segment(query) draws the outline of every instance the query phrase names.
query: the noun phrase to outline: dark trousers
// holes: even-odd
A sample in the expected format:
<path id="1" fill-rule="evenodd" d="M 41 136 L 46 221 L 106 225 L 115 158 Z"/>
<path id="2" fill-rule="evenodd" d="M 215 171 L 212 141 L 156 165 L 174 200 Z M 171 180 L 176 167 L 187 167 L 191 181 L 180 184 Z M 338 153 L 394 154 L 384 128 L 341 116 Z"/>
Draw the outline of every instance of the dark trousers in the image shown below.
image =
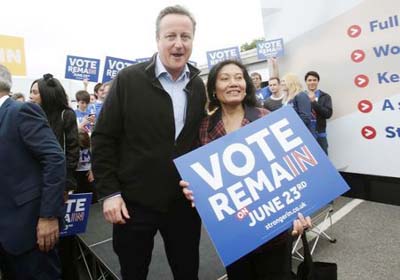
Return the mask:
<path id="1" fill-rule="evenodd" d="M 61 262 L 62 270 L 62 280 L 79 280 L 78 265 L 78 257 L 79 255 L 78 250 L 78 246 L 77 241 L 75 236 L 69 236 L 65 237 L 61 237 L 59 241 L 59 253 Z"/>
<path id="2" fill-rule="evenodd" d="M 89 182 L 87 174 L 88 174 L 88 171 L 76 171 L 75 173 L 77 181 L 77 189 L 76 193 L 92 193 L 92 204 L 96 203 L 98 201 L 97 196 L 97 191 L 95 190 L 95 186 L 94 182 Z"/>
<path id="3" fill-rule="evenodd" d="M 328 142 L 326 137 L 317 137 L 317 139 L 316 139 L 319 144 L 327 156 L 328 154 Z"/>
<path id="4" fill-rule="evenodd" d="M 27 252 L 17 256 L 11 254 L 5 251 L 0 243 L 0 270 L 2 274 L 2 280 L 57 280 L 61 279 L 61 269 L 60 262 L 56 248 L 46 253 L 36 249 Z"/>
<path id="5" fill-rule="evenodd" d="M 255 250 L 227 267 L 226 269 L 229 280 L 243 280 L 247 279 L 256 280 L 291 280 L 291 250 L 292 238 L 287 234 L 285 239 L 280 238 L 279 242 L 273 242 L 272 247 L 268 243 Z"/>
<path id="6" fill-rule="evenodd" d="M 154 237 L 158 230 L 163 238 L 165 251 L 175 280 L 198 280 L 199 258 L 199 249 L 201 222 L 196 210 L 190 207 L 190 203 L 186 201 L 175 203 L 167 213 L 161 213 L 128 202 L 127 206 L 131 218 L 123 225 L 114 225 L 113 230 L 113 244 L 114 250 L 118 256 L 121 267 L 121 274 L 123 279 L 128 280 L 145 280 L 148 273 L 148 268 L 151 261 L 152 252 L 154 244 Z"/>

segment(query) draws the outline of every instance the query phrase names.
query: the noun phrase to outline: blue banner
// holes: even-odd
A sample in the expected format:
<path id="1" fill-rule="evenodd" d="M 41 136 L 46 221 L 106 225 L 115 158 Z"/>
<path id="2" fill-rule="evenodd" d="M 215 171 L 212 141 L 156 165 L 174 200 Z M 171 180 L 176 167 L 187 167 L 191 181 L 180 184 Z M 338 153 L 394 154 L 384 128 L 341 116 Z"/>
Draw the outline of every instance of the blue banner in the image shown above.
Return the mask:
<path id="1" fill-rule="evenodd" d="M 207 52 L 207 56 L 208 68 L 210 69 L 216 64 L 220 62 L 228 59 L 241 60 L 239 47 L 230 47 L 232 48 L 227 48 L 218 50 L 210 51 Z"/>
<path id="2" fill-rule="evenodd" d="M 82 80 L 87 79 L 92 82 L 97 82 L 99 74 L 100 60 L 98 59 L 73 56 L 68 55 L 67 57 L 65 74 L 65 78 L 67 79 Z"/>
<path id="3" fill-rule="evenodd" d="M 140 63 L 149 61 L 150 59 L 151 61 L 151 57 L 145 57 L 143 58 L 137 58 L 135 59 L 136 63 Z"/>
<path id="4" fill-rule="evenodd" d="M 195 67 L 197 67 L 198 63 L 197 65 L 197 62 L 190 60 L 189 59 L 188 63 Z"/>
<path id="5" fill-rule="evenodd" d="M 119 71 L 126 67 L 136 63 L 136 61 L 129 60 L 107 56 L 105 60 L 105 64 L 103 73 L 103 77 L 102 81 L 103 83 L 107 82 L 111 80 L 117 75 Z"/>
<path id="6" fill-rule="evenodd" d="M 64 204 L 66 204 L 66 212 L 64 218 L 64 228 L 60 232 L 60 236 L 67 236 L 85 232 L 86 230 L 87 223 L 89 216 L 89 211 L 92 199 L 92 193 L 83 193 L 79 194 L 70 194 L 68 201 Z"/>
<path id="7" fill-rule="evenodd" d="M 284 55 L 284 48 L 283 39 L 275 39 L 273 40 L 257 42 L 257 53 L 258 59 L 263 60 L 270 58 L 276 57 L 280 57 Z"/>
<path id="8" fill-rule="evenodd" d="M 296 113 L 291 107 L 284 107 L 242 128 L 176 159 L 175 163 L 183 179 L 189 182 L 194 194 L 196 207 L 223 263 L 227 266 L 289 228 L 299 212 L 306 216 L 312 214 L 346 191 L 348 187 Z"/>

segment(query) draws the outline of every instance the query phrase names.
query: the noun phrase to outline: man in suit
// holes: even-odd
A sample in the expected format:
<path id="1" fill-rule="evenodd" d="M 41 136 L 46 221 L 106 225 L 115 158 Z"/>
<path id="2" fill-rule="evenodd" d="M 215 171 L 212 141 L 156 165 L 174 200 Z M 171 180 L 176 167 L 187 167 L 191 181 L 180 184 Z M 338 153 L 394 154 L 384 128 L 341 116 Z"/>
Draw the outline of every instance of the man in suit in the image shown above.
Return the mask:
<path id="1" fill-rule="evenodd" d="M 162 9 L 156 21 L 156 37 L 158 52 L 150 61 L 130 66 L 120 71 L 114 80 L 101 112 L 92 136 L 93 152 L 93 169 L 98 191 L 102 197 L 106 197 L 103 206 L 103 212 L 107 221 L 113 223 L 113 247 L 120 260 L 122 278 L 131 280 L 146 279 L 151 258 L 155 234 L 159 231 L 163 239 L 168 260 L 175 280 L 197 280 L 199 263 L 200 219 L 196 211 L 185 198 L 179 185 L 180 177 L 173 163 L 173 159 L 193 149 L 201 120 L 204 115 L 204 107 L 206 98 L 204 84 L 198 75 L 200 71 L 188 63 L 192 50 L 192 46 L 195 30 L 195 20 L 187 10 L 180 6 L 173 6 Z"/>
<path id="2" fill-rule="evenodd" d="M 23 103 L 15 101 L 8 97 L 12 82 L 10 73 L 4 66 L 0 65 L 0 184 L 0 268 L 3 279 L 61 279 L 59 259 L 55 247 L 59 234 L 59 221 L 63 218 L 64 210 L 63 195 L 66 174 L 65 159 L 63 152 L 56 138 L 48 124 L 46 116 L 39 106 L 31 103 Z"/>

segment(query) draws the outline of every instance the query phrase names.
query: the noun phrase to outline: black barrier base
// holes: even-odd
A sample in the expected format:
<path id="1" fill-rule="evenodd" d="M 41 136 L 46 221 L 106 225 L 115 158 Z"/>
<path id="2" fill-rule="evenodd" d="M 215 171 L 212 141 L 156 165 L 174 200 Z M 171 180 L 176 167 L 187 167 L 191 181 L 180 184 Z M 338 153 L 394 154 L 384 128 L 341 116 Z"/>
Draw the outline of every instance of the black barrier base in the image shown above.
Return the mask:
<path id="1" fill-rule="evenodd" d="M 91 206 L 88 224 L 86 233 L 78 235 L 81 242 L 81 257 L 88 272 L 89 278 L 94 279 L 121 279 L 118 259 L 113 250 L 112 245 L 112 225 L 106 222 L 103 217 L 101 205 L 98 203 Z M 199 280 L 216 280 L 221 278 L 225 273 L 225 269 L 220 261 L 206 232 L 203 227 L 200 244 L 200 261 Z M 149 270 L 148 280 L 171 280 L 173 279 L 164 250 L 164 246 L 161 236 L 156 234 L 151 264 Z M 91 257 L 87 257 L 89 254 Z M 93 258 L 95 261 L 93 264 Z"/>
<path id="2" fill-rule="evenodd" d="M 396 205 L 400 205 L 400 178 L 377 176 L 360 174 L 340 172 L 345 180 L 349 185 L 351 189 L 343 195 L 345 196 L 383 203 Z"/>

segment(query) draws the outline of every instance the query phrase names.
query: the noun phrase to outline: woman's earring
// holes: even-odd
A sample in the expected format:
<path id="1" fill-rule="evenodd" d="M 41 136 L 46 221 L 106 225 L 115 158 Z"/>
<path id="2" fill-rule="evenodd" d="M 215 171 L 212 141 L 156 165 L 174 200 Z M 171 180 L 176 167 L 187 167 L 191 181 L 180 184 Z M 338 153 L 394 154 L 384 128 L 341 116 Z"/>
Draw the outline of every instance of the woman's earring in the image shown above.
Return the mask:
<path id="1" fill-rule="evenodd" d="M 213 94 L 213 98 L 216 99 L 216 95 L 214 91 Z"/>

